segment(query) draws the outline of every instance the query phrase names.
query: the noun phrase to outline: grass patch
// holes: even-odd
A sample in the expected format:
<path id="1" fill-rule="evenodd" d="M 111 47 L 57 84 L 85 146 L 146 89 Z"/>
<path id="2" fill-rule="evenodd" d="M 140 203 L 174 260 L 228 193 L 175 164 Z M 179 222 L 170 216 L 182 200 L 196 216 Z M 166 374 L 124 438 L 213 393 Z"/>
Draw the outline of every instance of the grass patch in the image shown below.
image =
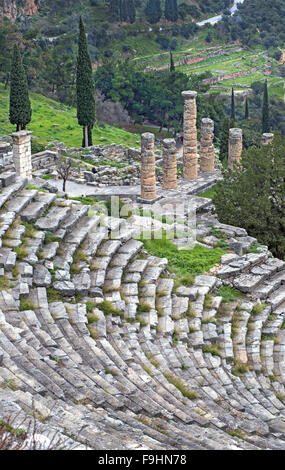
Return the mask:
<path id="1" fill-rule="evenodd" d="M 110 301 L 104 300 L 104 301 L 96 306 L 106 315 L 120 316 L 122 318 L 124 317 L 124 313 L 115 308 Z"/>
<path id="2" fill-rule="evenodd" d="M 173 374 L 169 373 L 163 373 L 164 377 L 168 380 L 168 382 L 175 386 L 181 393 L 183 396 L 191 400 L 194 400 L 198 398 L 198 397 L 197 393 L 191 390 L 179 379 Z"/>
<path id="3" fill-rule="evenodd" d="M 222 355 L 220 351 L 218 346 L 216 345 L 212 345 L 208 344 L 210 345 L 205 345 L 203 348 L 203 352 L 205 353 L 209 353 L 215 356 L 222 357 Z"/>
<path id="4" fill-rule="evenodd" d="M 98 201 L 96 198 L 92 197 L 84 196 L 86 197 L 72 197 L 69 199 L 81 202 L 84 205 L 93 205 L 99 202 Z"/>
<path id="5" fill-rule="evenodd" d="M 27 126 L 27 130 L 32 130 L 34 135 L 38 137 L 38 143 L 45 145 L 50 141 L 57 140 L 64 143 L 69 147 L 81 147 L 82 143 L 82 128 L 78 125 L 76 117 L 76 109 L 62 104 L 37 93 L 30 92 L 30 97 L 33 110 L 31 123 Z M 96 124 L 93 129 L 93 145 L 123 144 L 126 147 L 139 147 L 139 135 L 129 132 L 107 125 L 101 126 Z M 0 82 L 0 114 L 2 118 L 0 125 L 0 133 L 7 135 L 14 131 L 14 127 L 9 122 L 9 90 L 4 90 L 4 85 Z M 55 122 L 59 127 L 54 127 Z"/>
<path id="6" fill-rule="evenodd" d="M 93 310 L 93 309 L 97 307 L 97 306 L 96 302 L 92 301 L 87 301 L 85 305 L 86 305 L 86 309 L 87 313 L 91 313 Z"/>
<path id="7" fill-rule="evenodd" d="M 33 303 L 27 299 L 23 297 L 20 297 L 20 311 L 24 311 L 33 310 L 34 312 L 35 308 L 35 307 Z"/>
<path id="8" fill-rule="evenodd" d="M 265 307 L 266 309 L 266 304 L 264 303 L 260 303 L 262 304 L 257 304 L 253 307 L 252 312 L 251 310 L 252 315 L 257 315 L 264 311 Z"/>
<path id="9" fill-rule="evenodd" d="M 145 248 L 151 255 L 163 258 L 167 258 L 169 263 L 169 269 L 176 274 L 183 276 L 183 275 L 196 274 L 201 274 L 206 271 L 208 271 L 218 263 L 220 262 L 222 254 L 226 254 L 221 248 L 211 249 L 196 245 L 192 250 L 179 250 L 171 241 L 166 238 L 166 234 L 164 232 L 161 240 L 146 240 L 142 239 Z"/>
<path id="10" fill-rule="evenodd" d="M 16 253 L 17 257 L 18 260 L 22 260 L 26 258 L 28 256 L 28 252 L 23 246 L 19 246 L 14 248 L 14 252 Z"/>
<path id="11" fill-rule="evenodd" d="M 60 240 L 61 239 L 52 233 L 52 232 L 47 231 L 45 232 L 45 236 L 44 243 L 46 244 L 54 242 L 59 242 Z"/>
<path id="12" fill-rule="evenodd" d="M 223 298 L 222 302 L 225 303 L 233 302 L 238 300 L 243 297 L 241 292 L 231 288 L 228 286 L 223 286 L 217 289 L 216 288 L 215 294 L 222 297 Z"/>
<path id="13" fill-rule="evenodd" d="M 48 301 L 49 303 L 56 302 L 64 302 L 65 300 L 64 296 L 57 291 L 57 290 L 52 287 L 51 287 L 47 289 L 47 295 Z"/>
<path id="14" fill-rule="evenodd" d="M 213 304 L 213 299 L 212 295 L 208 294 L 205 295 L 204 304 L 204 309 L 211 309 Z"/>
<path id="15" fill-rule="evenodd" d="M 137 314 L 139 315 L 145 313 L 149 313 L 151 310 L 151 308 L 149 304 L 145 303 L 142 303 L 138 305 L 137 310 Z"/>
<path id="16" fill-rule="evenodd" d="M 202 193 L 197 196 L 205 198 L 213 199 L 214 197 L 217 193 L 218 185 L 214 185 L 213 187 Z"/>

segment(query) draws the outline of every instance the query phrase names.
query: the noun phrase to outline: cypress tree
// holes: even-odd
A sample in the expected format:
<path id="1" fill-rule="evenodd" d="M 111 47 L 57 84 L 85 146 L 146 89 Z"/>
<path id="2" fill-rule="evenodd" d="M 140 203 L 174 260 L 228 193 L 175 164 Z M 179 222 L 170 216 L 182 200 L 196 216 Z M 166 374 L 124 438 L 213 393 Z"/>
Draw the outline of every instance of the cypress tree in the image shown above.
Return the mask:
<path id="1" fill-rule="evenodd" d="M 109 2 L 109 6 L 110 16 L 112 21 L 119 21 L 120 19 L 120 5 L 121 1 L 119 0 L 110 0 Z"/>
<path id="2" fill-rule="evenodd" d="M 136 19 L 136 10 L 134 2 L 134 0 L 128 0 L 127 8 L 128 12 L 128 20 L 130 23 L 134 23 Z"/>
<path id="3" fill-rule="evenodd" d="M 220 143 L 220 160 L 223 162 L 227 162 L 228 158 L 229 135 L 230 124 L 230 120 L 227 118 L 224 119 L 223 125 Z"/>
<path id="4" fill-rule="evenodd" d="M 120 0 L 120 21 L 122 22 L 126 22 L 128 19 L 128 9 L 127 0 Z"/>
<path id="5" fill-rule="evenodd" d="M 169 21 L 176 22 L 178 19 L 178 11 L 177 0 L 166 0 L 165 5 L 165 18 Z"/>
<path id="6" fill-rule="evenodd" d="M 32 113 L 31 104 L 29 98 L 28 86 L 25 72 L 23 66 L 20 52 L 19 48 L 16 44 L 14 47 L 11 71 L 10 100 L 10 106 L 9 115 L 11 124 L 17 124 L 17 131 L 24 130 L 26 126 L 31 120 Z"/>
<path id="7" fill-rule="evenodd" d="M 154 24 L 160 21 L 162 15 L 161 2 L 160 0 L 148 0 L 145 10 L 145 14 L 148 22 L 152 24 Z"/>
<path id="8" fill-rule="evenodd" d="M 84 25 L 81 17 L 80 16 L 79 29 L 78 56 L 77 61 L 77 78 L 76 82 L 77 90 L 77 116 L 79 125 L 83 126 L 84 143 L 84 147 L 91 145 L 90 138 L 91 130 L 93 127 L 95 120 L 95 109 L 94 84 L 92 72 L 91 60 L 88 51 L 88 47 Z"/>
<path id="9" fill-rule="evenodd" d="M 173 58 L 173 55 L 171 51 L 170 53 L 170 70 L 171 72 L 175 71 L 175 66 Z"/>
<path id="10" fill-rule="evenodd" d="M 262 113 L 262 131 L 263 133 L 267 133 L 270 132 L 270 127 L 269 108 L 269 103 L 268 90 L 267 81 L 266 79 L 264 86 L 263 108 Z"/>
<path id="11" fill-rule="evenodd" d="M 234 90 L 232 87 L 232 91 L 231 108 L 231 120 L 235 122 L 235 99 Z"/>
<path id="12" fill-rule="evenodd" d="M 245 109 L 245 120 L 248 120 L 249 118 L 249 109 L 248 98 L 246 98 Z"/>

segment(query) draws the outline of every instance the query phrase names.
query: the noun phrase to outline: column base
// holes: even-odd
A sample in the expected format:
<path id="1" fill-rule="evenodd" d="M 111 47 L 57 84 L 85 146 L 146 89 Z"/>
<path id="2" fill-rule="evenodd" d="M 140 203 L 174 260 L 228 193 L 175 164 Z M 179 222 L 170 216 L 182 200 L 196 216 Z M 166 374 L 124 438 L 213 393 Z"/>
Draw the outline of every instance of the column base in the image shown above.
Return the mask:
<path id="1" fill-rule="evenodd" d="M 136 200 L 138 203 L 147 204 L 153 204 L 157 202 L 158 201 L 164 197 L 161 195 L 160 195 L 155 198 L 151 199 L 146 199 L 141 197 L 137 197 Z"/>

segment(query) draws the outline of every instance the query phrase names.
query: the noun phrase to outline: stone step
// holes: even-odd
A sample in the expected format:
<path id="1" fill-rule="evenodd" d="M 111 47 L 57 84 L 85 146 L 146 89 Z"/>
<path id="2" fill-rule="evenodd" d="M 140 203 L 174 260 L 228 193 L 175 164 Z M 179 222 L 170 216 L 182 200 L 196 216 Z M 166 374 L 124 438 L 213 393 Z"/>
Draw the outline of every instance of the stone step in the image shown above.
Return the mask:
<path id="1" fill-rule="evenodd" d="M 15 196 L 15 197 L 7 202 L 6 207 L 8 212 L 14 212 L 17 214 L 25 209 L 33 199 L 37 196 L 38 192 L 37 190 L 27 190 L 26 189 L 19 191 Z"/>
<path id="2" fill-rule="evenodd" d="M 30 203 L 28 207 L 24 209 L 24 210 L 21 214 L 21 219 L 26 222 L 33 222 L 38 219 L 49 206 L 54 202 L 56 198 L 56 194 L 43 193 L 39 192 L 35 199 L 35 202 Z"/>
<path id="3" fill-rule="evenodd" d="M 51 209 L 46 216 L 39 218 L 35 223 L 35 227 L 40 230 L 45 231 L 52 232 L 56 232 L 63 221 L 71 214 L 71 210 L 70 207 L 60 207 L 56 206 L 51 208 Z"/>
<path id="4" fill-rule="evenodd" d="M 25 188 L 27 181 L 27 179 L 20 179 L 20 180 L 13 184 L 9 186 L 2 189 L 0 196 L 0 210 L 6 202 L 13 196 L 17 194 L 18 191 L 20 191 Z"/>

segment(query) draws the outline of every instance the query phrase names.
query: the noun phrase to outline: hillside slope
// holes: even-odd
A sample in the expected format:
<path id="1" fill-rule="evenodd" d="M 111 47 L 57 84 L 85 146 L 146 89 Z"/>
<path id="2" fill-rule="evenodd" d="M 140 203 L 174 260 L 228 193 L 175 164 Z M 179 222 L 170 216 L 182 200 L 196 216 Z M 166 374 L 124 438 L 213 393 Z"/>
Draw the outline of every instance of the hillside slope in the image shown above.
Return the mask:
<path id="1" fill-rule="evenodd" d="M 77 123 L 75 108 L 69 107 L 40 95 L 35 93 L 31 93 L 31 99 L 33 111 L 32 120 L 28 127 L 42 144 L 46 144 L 50 141 L 54 140 L 63 141 L 68 147 L 80 147 L 82 142 L 82 132 L 81 128 Z M 114 143 L 121 144 L 130 147 L 134 147 L 138 145 L 138 136 L 120 129 L 106 125 L 105 127 L 96 126 L 93 131 L 93 141 L 94 145 L 100 144 L 103 145 Z M 9 134 L 15 130 L 15 126 L 12 126 L 9 122 L 9 113 L 8 109 L 9 103 L 9 96 L 7 91 L 5 91 L 3 85 L 0 83 L 0 134 Z"/>

